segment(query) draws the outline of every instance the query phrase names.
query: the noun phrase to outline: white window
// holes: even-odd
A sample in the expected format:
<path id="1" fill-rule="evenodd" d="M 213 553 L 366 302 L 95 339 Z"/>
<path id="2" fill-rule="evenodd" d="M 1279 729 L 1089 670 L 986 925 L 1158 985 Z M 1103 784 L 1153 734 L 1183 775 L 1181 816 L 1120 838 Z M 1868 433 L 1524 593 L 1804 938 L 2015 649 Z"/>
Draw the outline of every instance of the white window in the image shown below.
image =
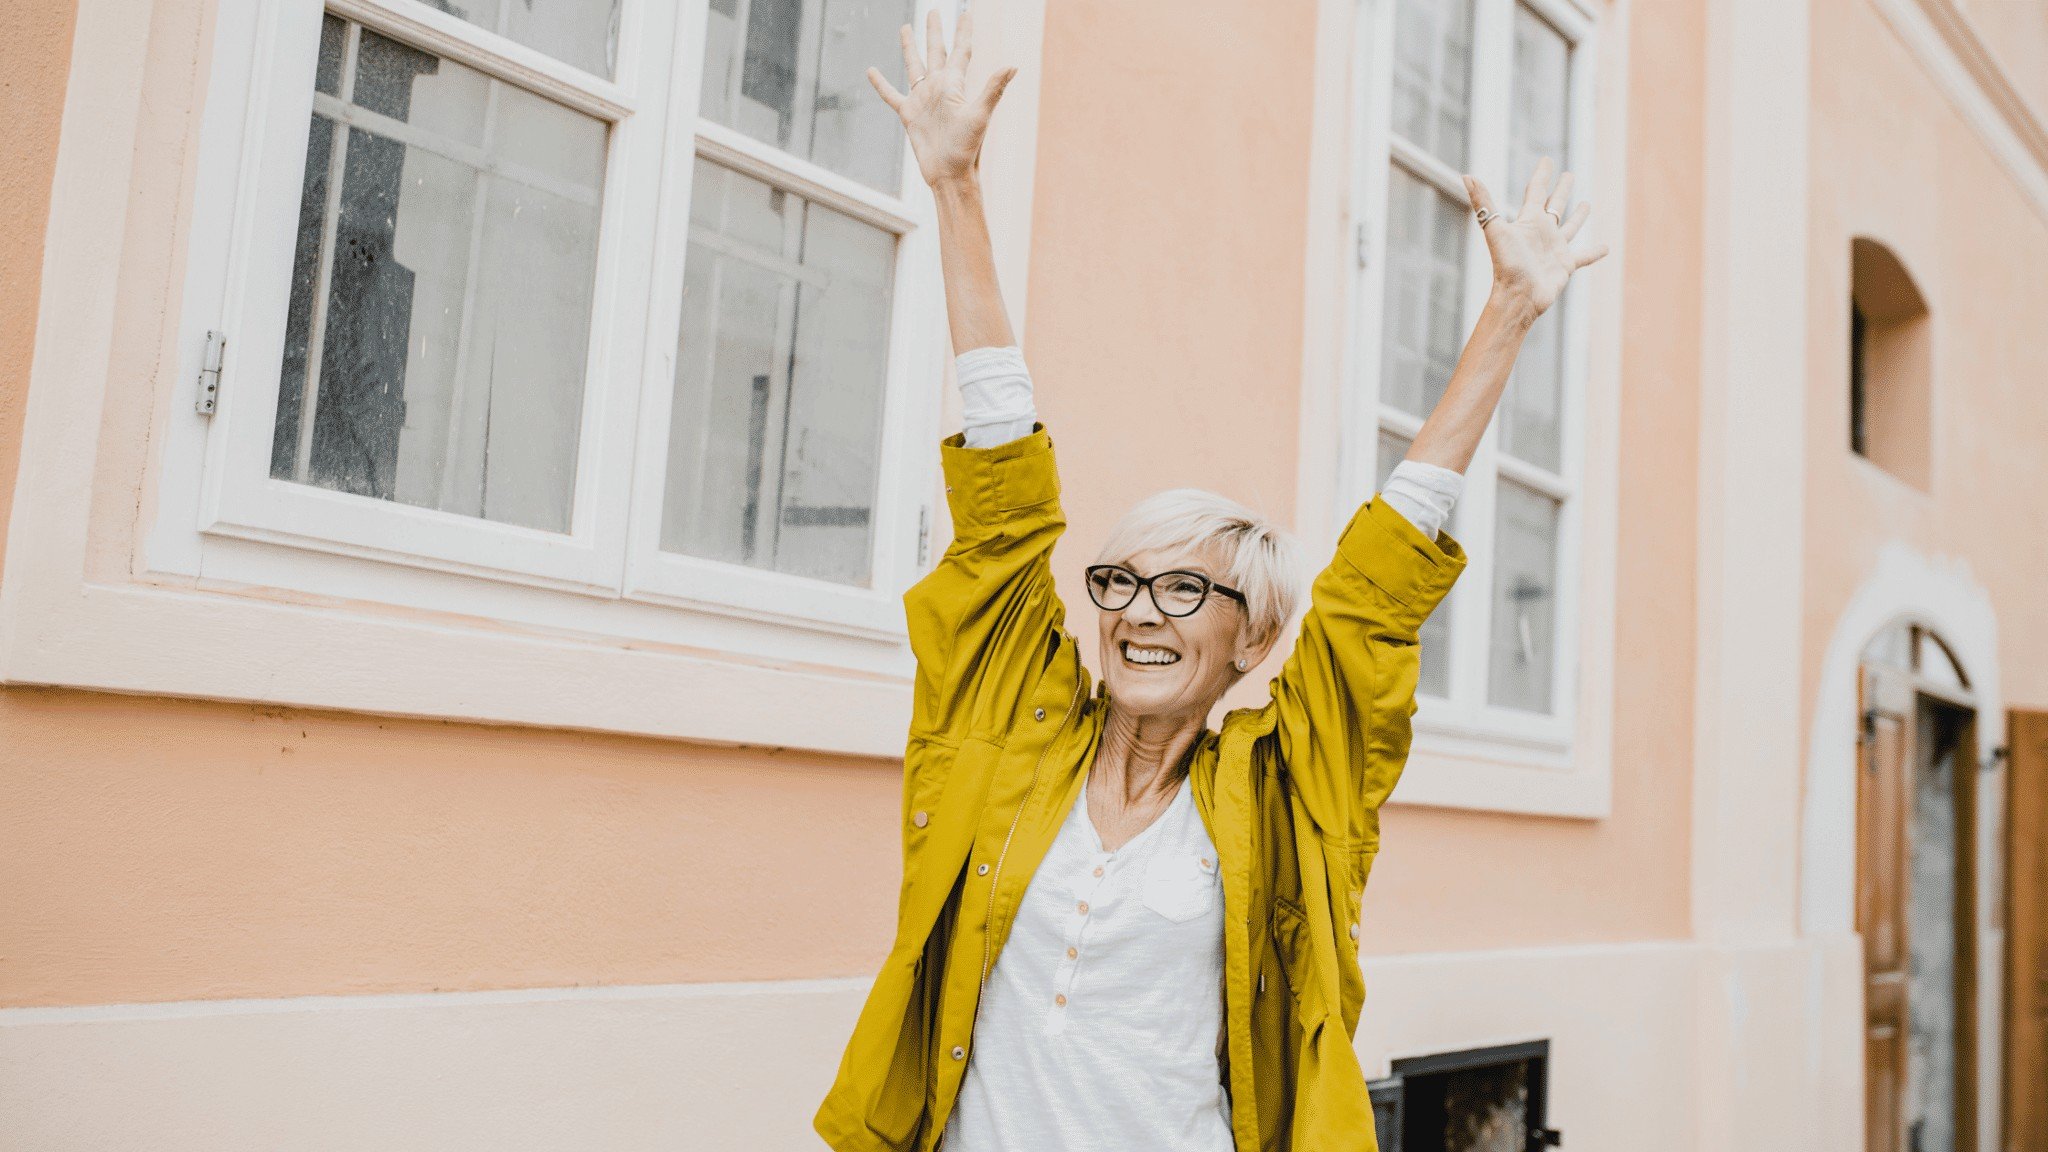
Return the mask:
<path id="1" fill-rule="evenodd" d="M 1360 262 L 1347 475 L 1353 485 L 1383 482 L 1442 393 L 1490 286 L 1490 264 L 1463 193 L 1460 173 L 1472 172 L 1512 211 L 1537 160 L 1546 155 L 1581 174 L 1576 196 L 1584 199 L 1592 122 L 1591 23 L 1569 0 L 1381 0 L 1367 5 L 1358 194 Z M 1467 574 L 1423 630 L 1419 726 L 1561 748 L 1571 737 L 1586 339 L 1577 285 L 1530 332 L 1498 414 L 1472 465 L 1451 529 L 1472 555 Z"/>
<path id="2" fill-rule="evenodd" d="M 386 600 L 391 564 L 462 574 L 471 589 L 420 579 L 397 594 L 412 604 L 475 612 L 534 601 L 490 586 L 542 585 L 564 606 L 541 623 L 703 642 L 653 621 L 678 607 L 890 641 L 901 634 L 899 595 L 920 564 L 940 372 L 932 230 L 896 119 L 863 78 L 869 64 L 900 73 L 897 27 L 917 17 L 915 0 L 335 0 L 227 0 L 223 18 L 252 21 L 247 69 L 240 170 L 213 320 L 203 295 L 191 314 L 227 337 L 218 411 L 207 431 L 193 571 Z M 377 560 L 385 575 L 281 558 L 308 551 Z"/>

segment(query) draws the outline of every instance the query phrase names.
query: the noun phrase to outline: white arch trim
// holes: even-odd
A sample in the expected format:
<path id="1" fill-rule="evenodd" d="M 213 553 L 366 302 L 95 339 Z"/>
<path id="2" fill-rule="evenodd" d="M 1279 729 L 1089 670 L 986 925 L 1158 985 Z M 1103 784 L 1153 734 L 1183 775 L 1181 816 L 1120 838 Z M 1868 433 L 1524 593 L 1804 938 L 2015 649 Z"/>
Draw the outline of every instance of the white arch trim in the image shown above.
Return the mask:
<path id="1" fill-rule="evenodd" d="M 1977 710 L 1978 759 L 1980 764 L 2002 743 L 2004 717 L 1998 672 L 1996 620 L 1989 593 L 1977 583 L 1962 559 L 1928 558 L 1895 541 L 1881 548 L 1874 566 L 1841 613 L 1823 659 L 1809 740 L 1808 769 L 1802 814 L 1799 924 L 1804 935 L 1828 935 L 1853 932 L 1856 872 L 1856 745 L 1859 661 L 1865 645 L 1884 628 L 1900 621 L 1914 621 L 1934 631 L 1949 647 L 1968 679 Z M 1979 846 L 1982 850 L 1986 819 L 2003 816 L 1995 792 L 1980 805 Z"/>

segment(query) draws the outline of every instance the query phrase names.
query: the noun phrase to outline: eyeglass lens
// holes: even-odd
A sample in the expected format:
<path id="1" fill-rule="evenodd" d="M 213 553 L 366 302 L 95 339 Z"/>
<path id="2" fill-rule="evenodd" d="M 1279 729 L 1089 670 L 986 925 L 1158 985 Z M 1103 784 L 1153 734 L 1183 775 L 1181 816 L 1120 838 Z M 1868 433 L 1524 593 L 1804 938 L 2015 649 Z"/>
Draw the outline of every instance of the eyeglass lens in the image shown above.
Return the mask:
<path id="1" fill-rule="evenodd" d="M 1152 577 L 1149 583 L 1155 604 L 1163 614 L 1176 617 L 1189 615 L 1201 606 L 1209 590 L 1208 582 L 1194 573 L 1168 572 Z M 1092 570 L 1088 579 L 1091 595 L 1099 607 L 1109 611 L 1122 610 L 1135 599 L 1140 582 L 1134 574 L 1120 568 L 1109 567 Z"/>

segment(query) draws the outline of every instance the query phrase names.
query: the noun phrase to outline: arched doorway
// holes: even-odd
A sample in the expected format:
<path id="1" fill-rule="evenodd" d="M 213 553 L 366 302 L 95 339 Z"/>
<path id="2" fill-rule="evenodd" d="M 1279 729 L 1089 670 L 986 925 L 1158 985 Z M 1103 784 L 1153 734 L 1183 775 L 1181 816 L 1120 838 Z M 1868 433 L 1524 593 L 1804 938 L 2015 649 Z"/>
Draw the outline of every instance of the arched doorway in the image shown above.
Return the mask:
<path id="1" fill-rule="evenodd" d="M 1830 987 L 1846 994 L 1831 998 L 1820 1034 L 1828 1097 L 1820 1105 L 1832 1131 L 1864 1127 L 1868 1117 L 1864 987 L 1844 988 L 1835 983 L 1865 985 L 1865 941 L 1858 932 L 1859 808 L 1864 766 L 1863 658 L 1874 642 L 1897 644 L 1897 626 L 1916 625 L 1946 653 L 1975 710 L 1973 759 L 1977 766 L 1975 846 L 1977 986 L 1975 1074 L 1975 1151 L 1992 1152 L 2009 1122 L 2001 1117 L 2014 1077 L 2028 1074 L 2005 1060 L 2009 939 L 2005 933 L 2009 887 L 2006 793 L 2009 774 L 2001 751 L 2008 734 L 2000 676 L 1999 623 L 1990 595 L 1962 563 L 1925 555 L 1897 542 L 1881 547 L 1870 570 L 1841 609 L 1820 660 L 1810 724 L 1800 835 L 1800 931 L 1830 959 Z M 2048 860 L 2043 860 L 2041 901 L 2048 906 Z M 1868 1143 L 1845 1139 L 1839 1147 Z"/>
<path id="2" fill-rule="evenodd" d="M 1965 671 L 1936 633 L 1916 623 L 1900 621 L 1877 634 L 1861 652 L 1856 819 L 1856 927 L 1864 942 L 1865 1146 L 1872 1152 L 1951 1152 L 1978 1147 L 1979 952 L 1976 830 L 1979 806 L 1976 699 Z"/>

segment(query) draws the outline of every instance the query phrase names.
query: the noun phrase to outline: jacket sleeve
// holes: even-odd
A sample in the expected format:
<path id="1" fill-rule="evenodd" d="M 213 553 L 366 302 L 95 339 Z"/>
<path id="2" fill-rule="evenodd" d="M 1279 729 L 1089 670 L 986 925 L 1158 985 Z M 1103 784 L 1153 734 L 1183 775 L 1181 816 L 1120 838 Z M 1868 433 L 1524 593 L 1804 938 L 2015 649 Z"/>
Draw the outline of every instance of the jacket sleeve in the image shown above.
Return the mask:
<path id="1" fill-rule="evenodd" d="M 1357 511 L 1340 538 L 1336 556 L 1312 584 L 1310 605 L 1289 658 L 1271 683 L 1274 732 L 1283 765 L 1309 813 L 1323 833 L 1361 843 L 1377 841 L 1377 811 L 1397 782 L 1408 755 L 1419 665 L 1418 630 L 1454 584 L 1466 561 L 1461 548 L 1446 535 L 1432 542 L 1381 499 Z"/>
<path id="2" fill-rule="evenodd" d="M 978 735 L 1000 739 L 1011 713 L 1028 695 L 1052 660 L 1063 637 L 1064 609 L 1055 589 L 1050 557 L 1065 524 L 1051 440 L 1040 424 L 1028 436 L 989 448 L 968 448 L 959 434 L 941 443 L 941 455 L 954 538 L 936 567 L 905 594 L 906 615 L 917 668 L 911 738 L 952 742 Z"/>

